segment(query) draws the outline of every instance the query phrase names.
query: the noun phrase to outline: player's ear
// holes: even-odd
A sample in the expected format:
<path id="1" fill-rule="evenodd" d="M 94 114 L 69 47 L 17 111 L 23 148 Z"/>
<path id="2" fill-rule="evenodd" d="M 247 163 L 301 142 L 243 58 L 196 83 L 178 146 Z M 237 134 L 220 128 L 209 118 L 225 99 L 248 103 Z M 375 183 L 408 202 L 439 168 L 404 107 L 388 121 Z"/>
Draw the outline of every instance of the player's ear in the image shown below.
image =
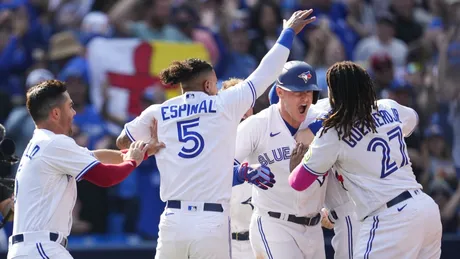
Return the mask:
<path id="1" fill-rule="evenodd" d="M 203 83 L 204 92 L 206 92 L 208 94 L 212 93 L 211 92 L 211 82 L 209 80 L 205 80 Z"/>
<path id="2" fill-rule="evenodd" d="M 282 97 L 284 93 L 284 92 L 280 87 L 276 87 L 275 89 L 278 96 L 278 97 Z"/>
<path id="3" fill-rule="evenodd" d="M 50 113 L 52 119 L 54 120 L 58 120 L 61 114 L 61 110 L 57 107 L 56 107 L 52 109 Z"/>

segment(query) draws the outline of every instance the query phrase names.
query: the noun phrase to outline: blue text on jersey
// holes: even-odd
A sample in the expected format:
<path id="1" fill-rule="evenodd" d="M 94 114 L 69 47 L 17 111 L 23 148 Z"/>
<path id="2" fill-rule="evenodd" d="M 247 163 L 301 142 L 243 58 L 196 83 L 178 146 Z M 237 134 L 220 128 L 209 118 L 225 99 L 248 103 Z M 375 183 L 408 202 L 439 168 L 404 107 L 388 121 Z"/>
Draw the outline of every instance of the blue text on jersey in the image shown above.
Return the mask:
<path id="1" fill-rule="evenodd" d="M 391 111 L 387 110 L 380 110 L 377 112 L 372 113 L 372 117 L 373 117 L 377 128 L 390 123 L 397 122 L 402 123 L 400 120 L 398 111 L 392 107 Z M 364 136 L 365 136 L 372 131 L 368 128 L 365 128 L 353 127 L 351 131 L 351 133 L 350 137 L 345 138 L 341 138 L 344 142 L 348 144 L 352 148 L 356 146 L 358 142 L 362 140 Z"/>
<path id="2" fill-rule="evenodd" d="M 274 163 L 277 162 L 290 159 L 291 151 L 290 147 L 282 147 L 275 149 L 271 150 L 271 152 L 264 153 L 259 155 L 258 158 L 259 163 L 266 166 Z"/>
<path id="3" fill-rule="evenodd" d="M 204 100 L 200 103 L 194 104 L 187 104 L 177 105 L 165 106 L 161 107 L 162 119 L 164 121 L 175 118 L 182 117 L 186 117 L 195 114 L 216 113 L 216 107 L 215 100 Z"/>

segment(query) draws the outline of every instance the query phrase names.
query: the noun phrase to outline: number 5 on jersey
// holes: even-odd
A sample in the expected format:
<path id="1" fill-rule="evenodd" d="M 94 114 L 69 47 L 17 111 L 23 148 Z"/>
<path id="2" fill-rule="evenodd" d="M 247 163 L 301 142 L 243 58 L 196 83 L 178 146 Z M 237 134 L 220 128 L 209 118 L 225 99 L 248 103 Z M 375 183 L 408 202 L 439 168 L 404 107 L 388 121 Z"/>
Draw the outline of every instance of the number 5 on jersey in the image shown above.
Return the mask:
<path id="1" fill-rule="evenodd" d="M 188 159 L 197 157 L 203 150 L 205 144 L 202 136 L 196 131 L 193 129 L 199 126 L 199 116 L 198 118 L 187 120 L 177 122 L 178 136 L 178 140 L 184 144 L 181 150 L 178 154 L 180 157 Z M 193 146 L 190 148 L 184 147 L 189 142 L 193 142 Z"/>

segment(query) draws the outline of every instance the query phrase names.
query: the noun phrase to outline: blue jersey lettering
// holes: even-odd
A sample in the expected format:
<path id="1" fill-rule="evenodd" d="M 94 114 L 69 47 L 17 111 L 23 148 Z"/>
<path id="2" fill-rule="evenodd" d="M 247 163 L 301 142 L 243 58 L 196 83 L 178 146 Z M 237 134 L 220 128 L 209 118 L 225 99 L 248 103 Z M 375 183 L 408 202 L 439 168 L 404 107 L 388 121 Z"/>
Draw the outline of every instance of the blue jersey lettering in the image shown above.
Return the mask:
<path id="1" fill-rule="evenodd" d="M 164 122 L 165 121 L 170 119 L 186 117 L 196 114 L 216 113 L 217 111 L 216 107 L 215 100 L 204 100 L 200 103 L 196 104 L 190 104 L 174 105 L 161 107 L 162 118 Z"/>
<path id="2" fill-rule="evenodd" d="M 282 148 L 277 148 L 265 153 L 261 154 L 258 156 L 258 160 L 261 165 L 268 165 L 285 160 L 289 160 L 290 158 L 290 153 L 291 151 L 289 147 L 280 147 Z"/>

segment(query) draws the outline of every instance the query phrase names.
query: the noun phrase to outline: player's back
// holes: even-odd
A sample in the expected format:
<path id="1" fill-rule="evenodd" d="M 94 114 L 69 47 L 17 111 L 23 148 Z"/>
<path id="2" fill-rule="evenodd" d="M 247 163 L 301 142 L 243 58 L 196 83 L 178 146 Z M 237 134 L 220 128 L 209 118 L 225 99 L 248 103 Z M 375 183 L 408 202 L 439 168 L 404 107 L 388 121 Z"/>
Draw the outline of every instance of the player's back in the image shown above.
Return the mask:
<path id="1" fill-rule="evenodd" d="M 137 119 L 126 125 L 125 130 L 130 136 L 132 140 L 149 140 L 147 135 L 138 131 L 140 122 L 150 123 L 155 117 L 158 121 L 158 139 L 165 143 L 166 147 L 156 154 L 156 160 L 161 177 L 160 194 L 163 201 L 174 200 L 225 203 L 230 201 L 232 182 L 232 170 L 235 144 L 236 130 L 245 108 L 235 106 L 230 97 L 241 92 L 241 86 L 234 89 L 229 89 L 216 96 L 211 96 L 203 92 L 188 92 L 158 105 L 153 105 L 143 112 Z"/>
<path id="2" fill-rule="evenodd" d="M 351 137 L 341 138 L 337 162 L 335 168 L 340 171 L 347 180 L 345 186 L 348 190 L 360 209 L 358 213 L 365 216 L 381 206 L 399 194 L 407 190 L 421 189 L 421 185 L 415 179 L 404 138 L 410 135 L 419 121 L 416 112 L 410 108 L 400 105 L 394 101 L 387 99 L 377 101 L 379 111 L 373 111 L 372 115 L 378 131 L 374 134 L 371 129 L 360 127 L 353 127 Z M 348 189 L 347 184 L 351 185 Z"/>

